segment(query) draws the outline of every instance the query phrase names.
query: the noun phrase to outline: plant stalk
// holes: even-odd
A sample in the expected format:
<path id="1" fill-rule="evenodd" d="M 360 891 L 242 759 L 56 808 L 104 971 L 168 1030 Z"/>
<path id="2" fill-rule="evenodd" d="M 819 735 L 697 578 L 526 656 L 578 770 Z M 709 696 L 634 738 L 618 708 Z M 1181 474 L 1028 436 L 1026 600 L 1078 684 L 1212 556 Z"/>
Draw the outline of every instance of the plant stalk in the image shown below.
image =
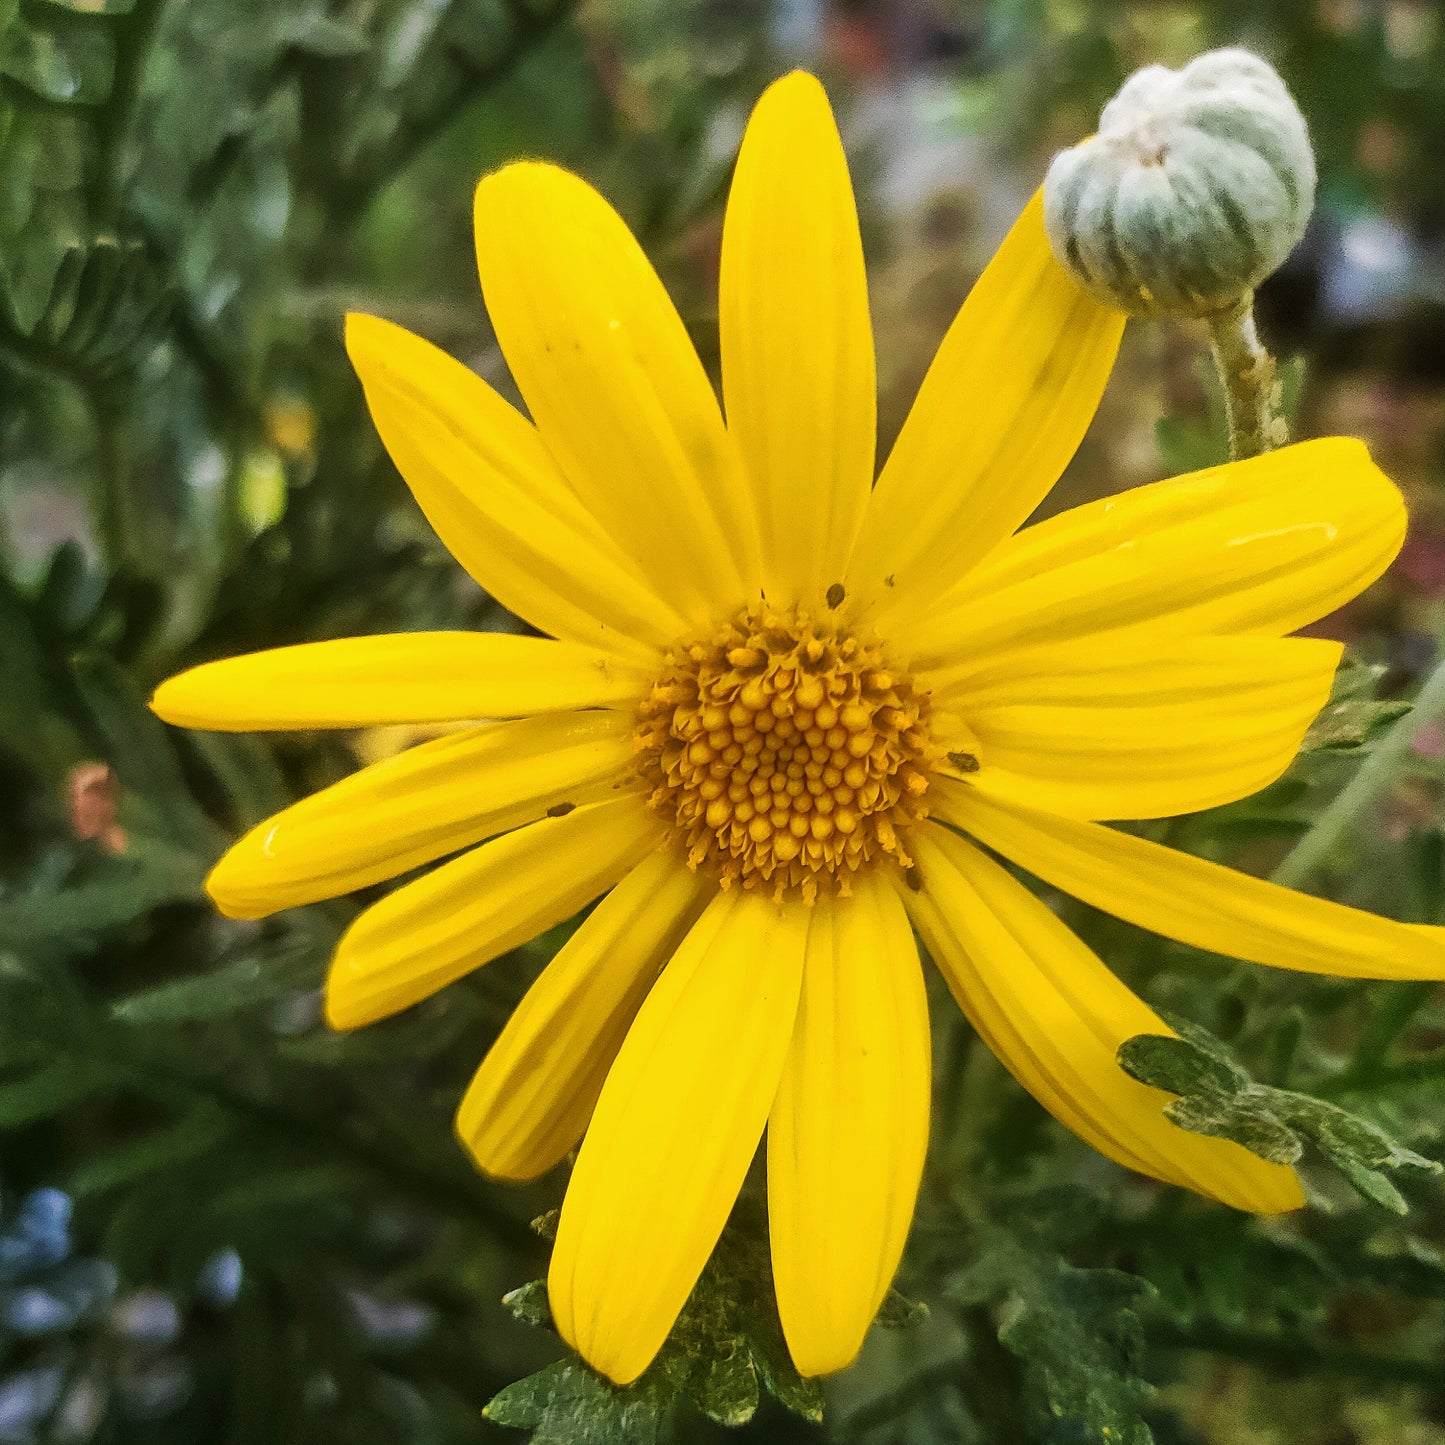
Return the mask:
<path id="1" fill-rule="evenodd" d="M 1235 304 L 1206 318 L 1212 351 L 1224 392 L 1232 460 L 1239 461 L 1262 454 L 1289 442 L 1288 426 L 1282 411 L 1282 393 L 1275 359 L 1260 341 L 1253 312 L 1253 292 L 1247 292 Z"/>

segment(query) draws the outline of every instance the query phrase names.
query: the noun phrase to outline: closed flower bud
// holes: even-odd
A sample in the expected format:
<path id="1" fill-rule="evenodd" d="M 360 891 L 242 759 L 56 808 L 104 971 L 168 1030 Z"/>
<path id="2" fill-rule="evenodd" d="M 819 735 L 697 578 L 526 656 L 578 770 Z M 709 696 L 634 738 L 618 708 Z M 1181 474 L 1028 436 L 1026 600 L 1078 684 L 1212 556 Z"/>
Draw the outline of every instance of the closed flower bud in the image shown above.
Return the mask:
<path id="1" fill-rule="evenodd" d="M 1237 302 L 1279 265 L 1303 235 L 1313 204 L 1316 170 L 1305 122 L 1281 78 L 1265 60 L 1233 47 L 1204 54 L 1177 71 L 1155 65 L 1135 72 L 1103 110 L 1097 135 L 1054 157 L 1044 187 L 1045 222 L 1056 257 L 1098 299 L 1137 316 L 1206 316 Z"/>

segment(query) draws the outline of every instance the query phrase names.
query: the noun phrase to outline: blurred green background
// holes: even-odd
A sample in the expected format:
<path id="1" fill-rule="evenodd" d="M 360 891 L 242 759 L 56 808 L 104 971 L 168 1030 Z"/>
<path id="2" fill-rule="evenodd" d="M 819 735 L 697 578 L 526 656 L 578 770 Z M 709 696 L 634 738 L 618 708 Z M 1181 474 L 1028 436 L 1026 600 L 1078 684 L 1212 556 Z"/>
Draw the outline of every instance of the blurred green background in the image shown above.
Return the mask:
<path id="1" fill-rule="evenodd" d="M 596 183 L 635 227 L 711 361 L 722 200 L 746 112 L 769 78 L 803 64 L 828 83 L 853 163 L 870 263 L 886 444 L 954 311 L 1056 149 L 1082 136 L 1135 67 L 1241 42 L 1272 58 L 1294 91 L 1318 142 L 1321 200 L 1306 242 L 1260 296 L 1266 336 L 1297 368 L 1296 434 L 1359 434 L 1409 496 L 1412 534 L 1392 574 L 1319 630 L 1352 643 L 1360 715 L 1255 801 L 1153 828 L 1152 836 L 1268 873 L 1370 750 L 1382 698 L 1409 697 L 1438 660 L 1445 564 L 1445 6 L 1425 0 L 1273 0 L 1107 5 L 1048 0 L 0 0 L 0 1442 L 463 1442 L 526 1438 L 481 1415 L 493 1395 L 563 1356 L 561 1342 L 503 1307 L 501 1296 L 545 1271 L 546 1243 L 527 1224 L 560 1202 L 561 1172 L 523 1190 L 481 1180 L 451 1138 L 450 1117 L 471 1070 L 563 931 L 520 949 L 397 1020 L 342 1038 L 319 1023 L 319 980 L 355 900 L 238 924 L 209 910 L 199 880 L 239 829 L 411 739 L 401 731 L 267 738 L 171 733 L 144 710 L 149 688 L 182 666 L 259 647 L 388 629 L 519 626 L 476 589 L 433 538 L 376 440 L 340 342 L 345 310 L 370 310 L 426 334 L 513 395 L 479 300 L 471 255 L 471 190 L 480 173 L 521 154 L 558 160 Z M 933 1151 L 912 1247 L 893 1314 L 812 1424 L 769 1397 L 738 1435 L 755 1439 L 1073 1445 L 1441 1445 L 1445 1438 L 1445 1196 L 1436 1180 L 1400 1174 L 1407 1216 L 1315 1169 L 1316 1209 L 1266 1225 L 1127 1177 L 1055 1127 L 941 1006 Z M 1149 998 L 1212 1029 L 1262 1081 L 1330 1097 L 1429 1157 L 1445 1152 L 1445 1012 L 1430 986 L 1327 982 L 1248 969 L 1140 935 L 1074 905 L 1070 921 Z M 1200 336 L 1185 328 L 1134 324 L 1098 420 L 1050 509 L 1218 459 L 1224 447 Z M 1339 840 L 1312 888 L 1405 919 L 1445 919 L 1445 725 L 1427 721 L 1378 803 Z M 707 1392 L 659 1378 L 629 1407 L 565 1366 L 496 1411 L 545 1442 L 713 1439 Z M 765 1282 L 719 1349 L 766 1355 Z"/>

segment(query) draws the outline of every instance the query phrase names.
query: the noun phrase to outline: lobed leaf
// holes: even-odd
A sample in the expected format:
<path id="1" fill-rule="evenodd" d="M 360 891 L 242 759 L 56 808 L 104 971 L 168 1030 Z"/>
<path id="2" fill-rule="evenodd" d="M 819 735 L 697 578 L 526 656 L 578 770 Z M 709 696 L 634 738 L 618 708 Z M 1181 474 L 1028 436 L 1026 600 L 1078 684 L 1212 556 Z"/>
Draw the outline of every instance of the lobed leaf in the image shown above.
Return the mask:
<path id="1" fill-rule="evenodd" d="M 1293 1164 L 1301 1158 L 1308 1143 L 1333 1164 L 1356 1191 L 1375 1204 L 1403 1215 L 1407 1202 L 1384 1171 L 1408 1170 L 1428 1174 L 1441 1174 L 1443 1165 L 1396 1142 L 1382 1128 L 1328 1101 L 1308 1095 L 1256 1083 L 1229 1059 L 1221 1043 L 1196 1025 L 1172 1017 L 1167 1020 L 1181 1037 L 1139 1035 L 1125 1041 L 1118 1050 L 1118 1062 L 1134 1079 L 1178 1096 L 1163 1111 L 1174 1123 L 1191 1132 L 1231 1140 L 1274 1163 Z"/>
<path id="2" fill-rule="evenodd" d="M 800 1376 L 792 1365 L 777 1317 L 762 1212 L 747 1200 L 741 1203 L 657 1359 L 634 1385 L 618 1389 L 579 1361 L 562 1361 L 502 1391 L 486 1408 L 492 1422 L 533 1430 L 533 1445 L 578 1441 L 631 1445 L 652 1441 L 676 1407 L 686 1403 L 720 1426 L 741 1426 L 754 1418 L 764 1390 L 791 1412 L 815 1423 L 822 1419 L 822 1396 L 817 1382 Z M 509 1293 L 502 1301 L 516 1317 L 531 1325 L 551 1327 L 545 1283 L 537 1280 Z"/>
<path id="3" fill-rule="evenodd" d="M 989 1223 L 978 1229 L 975 1261 L 951 1280 L 947 1295 L 955 1305 L 989 1306 L 994 1313 L 998 1343 L 1021 1360 L 1026 1408 L 1043 1438 L 1056 1427 L 1066 1432 L 1059 1437 L 1095 1445 L 1152 1445 L 1153 1437 L 1142 1413 L 1154 1390 L 1141 1373 L 1143 1331 L 1137 1311 L 1155 1296 L 1150 1283 L 1113 1269 L 1080 1269 L 1068 1263 L 1030 1229 Z"/>

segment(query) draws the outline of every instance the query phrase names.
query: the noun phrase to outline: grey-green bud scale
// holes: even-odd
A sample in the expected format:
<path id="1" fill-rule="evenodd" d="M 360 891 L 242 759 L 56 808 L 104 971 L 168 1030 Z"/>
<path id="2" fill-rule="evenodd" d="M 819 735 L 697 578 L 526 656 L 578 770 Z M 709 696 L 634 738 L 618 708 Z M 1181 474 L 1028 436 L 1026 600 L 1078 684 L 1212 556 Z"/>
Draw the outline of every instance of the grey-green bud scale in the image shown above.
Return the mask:
<path id="1" fill-rule="evenodd" d="M 1303 235 L 1313 204 L 1317 172 L 1305 122 L 1281 78 L 1264 59 L 1233 47 L 1204 54 L 1177 71 L 1156 65 L 1136 71 L 1103 110 L 1097 134 L 1054 158 L 1044 184 L 1045 225 L 1057 259 L 1097 298 L 1136 315 L 1207 315 L 1238 301 L 1281 263 Z"/>

